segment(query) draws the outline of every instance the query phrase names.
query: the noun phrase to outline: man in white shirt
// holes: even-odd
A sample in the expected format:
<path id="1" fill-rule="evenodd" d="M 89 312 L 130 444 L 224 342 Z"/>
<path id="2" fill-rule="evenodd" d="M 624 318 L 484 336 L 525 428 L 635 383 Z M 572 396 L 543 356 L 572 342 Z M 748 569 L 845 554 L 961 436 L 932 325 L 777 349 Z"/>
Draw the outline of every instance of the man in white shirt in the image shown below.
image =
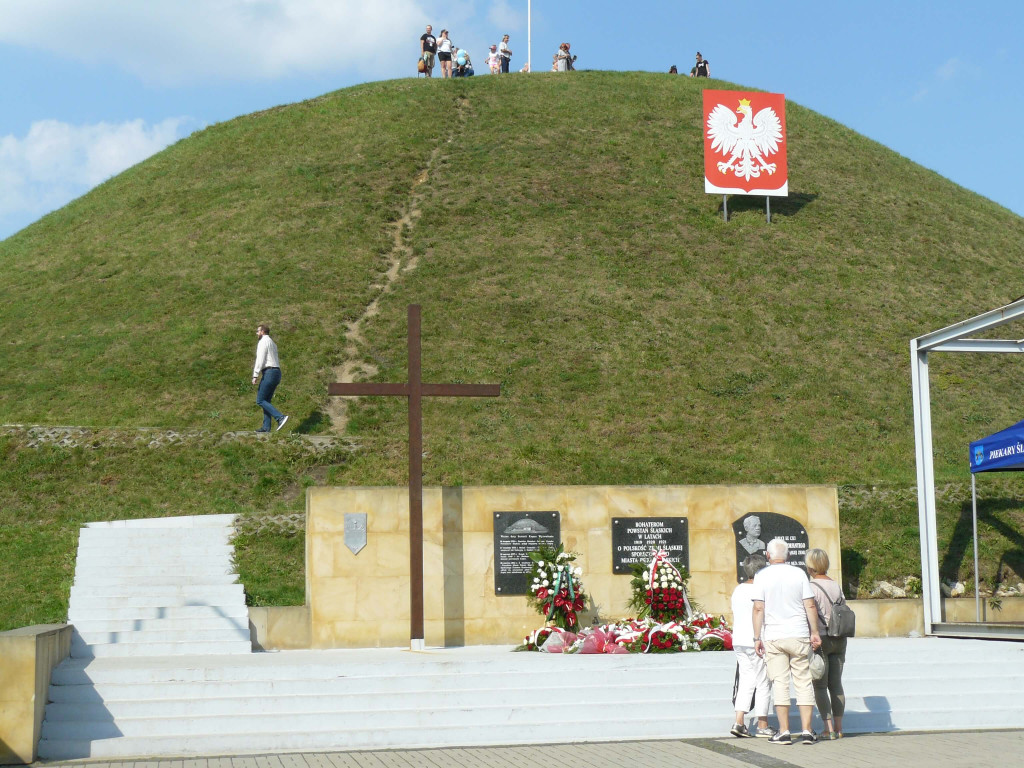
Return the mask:
<path id="1" fill-rule="evenodd" d="M 509 66 L 512 53 L 508 45 L 509 39 L 509 34 L 504 34 L 499 46 L 500 69 L 501 73 L 509 73 Z"/>
<path id="2" fill-rule="evenodd" d="M 256 385 L 258 379 L 257 403 L 265 413 L 262 428 L 257 432 L 271 432 L 272 419 L 278 422 L 277 430 L 281 429 L 289 419 L 274 407 L 271 402 L 274 393 L 281 380 L 280 364 L 277 346 L 271 337 L 269 326 L 261 323 L 256 330 L 258 341 L 252 383 Z"/>
<path id="3" fill-rule="evenodd" d="M 817 607 L 806 573 L 800 568 L 787 564 L 789 546 L 783 539 L 772 539 L 767 547 L 770 565 L 754 576 L 753 612 L 752 617 L 755 652 L 766 659 L 768 675 L 772 682 L 775 706 L 780 732 L 771 738 L 770 743 L 791 744 L 793 740 L 789 731 L 790 678 L 792 674 L 802 730 L 798 740 L 805 744 L 814 744 L 817 739 L 810 726 L 815 701 L 808 657 L 811 649 L 820 647 L 821 641 L 817 624 Z"/>

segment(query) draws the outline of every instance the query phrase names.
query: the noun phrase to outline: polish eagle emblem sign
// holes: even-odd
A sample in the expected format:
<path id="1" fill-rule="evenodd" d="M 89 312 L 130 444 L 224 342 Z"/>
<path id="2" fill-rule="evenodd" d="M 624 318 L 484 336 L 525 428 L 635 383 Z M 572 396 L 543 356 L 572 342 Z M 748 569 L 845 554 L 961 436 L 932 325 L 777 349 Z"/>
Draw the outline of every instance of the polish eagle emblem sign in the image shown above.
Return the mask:
<path id="1" fill-rule="evenodd" d="M 787 138 L 785 116 L 785 98 L 783 94 L 705 90 L 703 94 L 703 114 L 705 181 L 705 193 L 784 196 L 788 194 Z"/>

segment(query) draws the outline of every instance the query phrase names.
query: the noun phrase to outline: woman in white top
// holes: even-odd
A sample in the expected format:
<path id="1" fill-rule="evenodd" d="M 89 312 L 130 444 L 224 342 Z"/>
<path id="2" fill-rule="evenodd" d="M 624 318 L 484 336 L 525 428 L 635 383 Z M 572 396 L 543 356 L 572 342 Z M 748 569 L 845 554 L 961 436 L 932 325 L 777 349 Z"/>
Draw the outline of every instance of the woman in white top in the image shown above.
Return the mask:
<path id="1" fill-rule="evenodd" d="M 452 62 L 453 45 L 448 35 L 448 30 L 445 29 L 441 31 L 440 36 L 437 41 L 437 53 L 441 68 L 443 78 L 451 78 L 453 73 Z"/>
<path id="2" fill-rule="evenodd" d="M 562 72 L 567 72 L 572 68 L 569 48 L 570 48 L 569 44 L 563 42 L 560 46 L 557 55 L 556 53 L 557 71 Z"/>
<path id="3" fill-rule="evenodd" d="M 827 575 L 830 562 L 827 554 L 823 549 L 813 548 L 806 553 L 805 562 L 818 611 L 818 622 L 822 643 L 820 650 L 826 665 L 825 673 L 821 679 L 813 682 L 816 705 L 826 728 L 821 738 L 825 740 L 842 738 L 842 720 L 845 710 L 845 695 L 842 683 L 842 676 L 847 647 L 847 637 L 829 637 L 826 632 L 834 603 L 844 598 L 841 586 Z"/>
<path id="4" fill-rule="evenodd" d="M 776 732 L 768 726 L 767 717 L 771 703 L 771 688 L 764 659 L 755 653 L 752 618 L 754 589 L 752 583 L 754 575 L 768 564 L 761 554 L 753 554 L 745 558 L 741 564 L 747 580 L 737 586 L 733 592 L 731 601 L 733 614 L 733 647 L 737 660 L 737 669 L 733 700 L 735 712 L 735 721 L 729 733 L 739 738 L 755 736 L 771 738 Z M 747 711 L 751 711 L 756 715 L 758 723 L 756 732 L 749 729 L 744 722 Z"/>

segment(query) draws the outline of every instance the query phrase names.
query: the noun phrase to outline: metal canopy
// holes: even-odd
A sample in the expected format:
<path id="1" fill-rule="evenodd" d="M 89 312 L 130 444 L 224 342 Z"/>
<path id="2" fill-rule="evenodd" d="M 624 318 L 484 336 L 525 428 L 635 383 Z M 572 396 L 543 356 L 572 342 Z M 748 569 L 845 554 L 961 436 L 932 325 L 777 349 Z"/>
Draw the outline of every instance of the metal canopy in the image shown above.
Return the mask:
<path id="1" fill-rule="evenodd" d="M 1005 306 L 910 340 L 918 496 L 924 618 L 925 634 L 936 634 L 937 625 L 942 624 L 941 603 L 941 585 L 939 581 L 930 396 L 928 366 L 928 352 L 963 352 L 1018 353 L 1024 352 L 1024 339 L 1016 340 L 975 339 L 971 337 L 1024 317 L 1024 297 Z"/>

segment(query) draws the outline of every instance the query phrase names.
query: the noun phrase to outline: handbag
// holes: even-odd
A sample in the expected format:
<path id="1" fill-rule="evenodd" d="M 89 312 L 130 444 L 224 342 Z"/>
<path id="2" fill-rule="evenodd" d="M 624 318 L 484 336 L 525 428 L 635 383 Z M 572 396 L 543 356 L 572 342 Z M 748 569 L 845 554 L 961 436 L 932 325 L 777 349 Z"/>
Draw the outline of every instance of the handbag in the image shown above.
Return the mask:
<path id="1" fill-rule="evenodd" d="M 826 630 L 829 637 L 842 638 L 855 637 L 856 618 L 855 613 L 847 604 L 842 592 L 838 601 L 833 602 L 821 586 L 811 581 L 811 584 L 819 589 L 832 608 Z"/>
<path id="2" fill-rule="evenodd" d="M 822 679 L 825 674 L 825 661 L 820 651 L 812 650 L 809 655 L 808 659 L 812 680 L 817 681 Z"/>

